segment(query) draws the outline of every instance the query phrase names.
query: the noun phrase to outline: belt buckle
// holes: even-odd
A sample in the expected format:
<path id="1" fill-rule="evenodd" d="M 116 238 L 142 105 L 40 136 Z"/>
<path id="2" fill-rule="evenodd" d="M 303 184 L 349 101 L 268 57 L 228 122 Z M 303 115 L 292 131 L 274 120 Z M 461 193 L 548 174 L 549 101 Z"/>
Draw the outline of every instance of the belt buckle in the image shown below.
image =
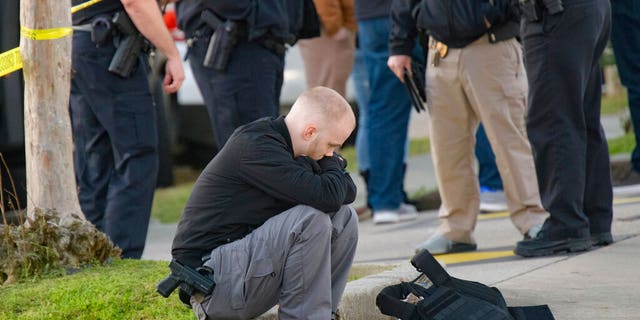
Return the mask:
<path id="1" fill-rule="evenodd" d="M 431 43 L 430 44 L 430 48 L 435 49 L 435 52 L 433 53 L 433 57 L 431 65 L 436 68 L 439 64 L 441 59 L 443 59 L 447 56 L 448 52 L 448 48 L 446 44 L 443 43 L 432 39 Z"/>

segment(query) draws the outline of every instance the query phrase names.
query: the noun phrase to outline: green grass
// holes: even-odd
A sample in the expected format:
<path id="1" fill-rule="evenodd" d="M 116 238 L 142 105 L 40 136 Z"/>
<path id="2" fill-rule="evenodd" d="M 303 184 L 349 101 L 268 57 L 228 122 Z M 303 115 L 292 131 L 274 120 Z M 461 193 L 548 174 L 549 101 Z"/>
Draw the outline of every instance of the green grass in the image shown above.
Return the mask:
<path id="1" fill-rule="evenodd" d="M 635 145 L 635 135 L 631 132 L 619 137 L 608 140 L 609 152 L 610 154 L 631 153 Z"/>
<path id="2" fill-rule="evenodd" d="M 0 288 L 0 319 L 6 320 L 19 319 L 24 320 L 59 319 L 63 320 L 76 319 L 183 319 L 195 319 L 192 311 L 184 307 L 178 299 L 175 292 L 167 300 L 156 293 L 156 284 L 169 274 L 168 262 L 129 260 L 116 260 L 110 265 L 87 268 L 75 274 L 61 277 L 41 279 L 37 281 L 26 281 Z"/>
<path id="3" fill-rule="evenodd" d="M 191 192 L 193 186 L 193 182 L 184 182 L 180 184 L 172 187 L 170 187 L 156 190 L 153 203 L 152 212 L 152 216 L 160 222 L 163 223 L 174 223 L 178 221 L 182 213 L 185 204 Z"/>

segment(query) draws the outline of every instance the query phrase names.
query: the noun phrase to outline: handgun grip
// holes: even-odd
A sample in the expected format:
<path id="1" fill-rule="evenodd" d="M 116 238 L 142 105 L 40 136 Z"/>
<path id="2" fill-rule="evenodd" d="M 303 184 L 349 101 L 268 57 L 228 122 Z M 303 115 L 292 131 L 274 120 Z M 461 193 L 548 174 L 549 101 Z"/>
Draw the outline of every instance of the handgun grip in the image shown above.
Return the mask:
<path id="1" fill-rule="evenodd" d="M 125 37 L 120 43 L 110 63 L 108 70 L 113 73 L 125 78 L 130 75 L 137 61 L 142 48 L 142 43 L 143 39 L 138 35 L 130 35 Z"/>
<path id="2" fill-rule="evenodd" d="M 171 274 L 160 282 L 158 283 L 157 288 L 157 292 L 162 296 L 166 298 L 178 287 L 180 283 L 178 279 L 177 279 Z"/>

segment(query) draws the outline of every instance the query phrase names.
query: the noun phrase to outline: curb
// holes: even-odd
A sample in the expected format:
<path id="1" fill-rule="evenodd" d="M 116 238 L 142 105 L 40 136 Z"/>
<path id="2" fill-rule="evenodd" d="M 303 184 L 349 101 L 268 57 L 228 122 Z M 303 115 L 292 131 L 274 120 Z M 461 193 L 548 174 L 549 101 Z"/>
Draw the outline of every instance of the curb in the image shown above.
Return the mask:
<path id="1" fill-rule="evenodd" d="M 393 318 L 381 314 L 375 303 L 376 297 L 382 288 L 391 285 L 397 284 L 402 281 L 410 281 L 416 278 L 419 274 L 408 261 L 392 269 L 375 274 L 370 275 L 347 283 L 338 312 L 337 319 L 344 320 L 364 319 L 369 320 L 388 320 Z M 255 319 L 262 320 L 273 320 L 278 319 L 277 312 L 277 306 Z"/>

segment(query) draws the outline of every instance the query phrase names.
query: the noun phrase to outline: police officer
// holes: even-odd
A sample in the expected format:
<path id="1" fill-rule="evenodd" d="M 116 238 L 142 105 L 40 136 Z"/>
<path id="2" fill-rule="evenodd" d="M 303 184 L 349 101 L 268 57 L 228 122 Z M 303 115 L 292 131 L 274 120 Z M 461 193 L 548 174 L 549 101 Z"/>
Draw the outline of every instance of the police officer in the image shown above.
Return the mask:
<path id="1" fill-rule="evenodd" d="M 220 0 L 219 1 L 185 0 L 176 3 L 176 12 L 179 26 L 186 34 L 190 46 L 188 55 L 190 64 L 206 106 L 219 149 L 223 146 L 236 127 L 266 116 L 276 116 L 279 112 L 279 101 L 283 78 L 285 44 L 293 44 L 297 38 L 306 37 L 299 32 L 308 21 L 305 17 L 305 4 L 312 4 L 310 0 L 261 0 L 259 5 L 254 5 L 252 1 Z M 220 53 L 227 56 L 225 64 L 203 66 L 214 29 L 219 29 L 218 39 L 222 40 L 226 35 L 224 29 L 207 23 L 200 18 L 203 11 L 213 13 L 222 23 L 233 22 L 236 29 L 230 35 L 228 51 Z M 319 28 L 314 36 L 319 36 Z"/>
<path id="2" fill-rule="evenodd" d="M 429 125 L 432 153 L 442 203 L 439 214 L 441 223 L 437 231 L 416 249 L 427 249 L 432 255 L 477 250 L 473 234 L 480 209 L 478 177 L 474 170 L 475 161 L 473 151 L 478 123 L 482 123 L 497 160 L 498 169 L 503 180 L 511 221 L 525 238 L 535 237 L 547 215 L 540 201 L 532 152 L 524 126 L 527 85 L 521 54 L 521 47 L 516 38 L 519 30 L 518 15 L 509 0 L 483 1 L 467 1 L 459 6 L 429 6 L 430 1 L 394 0 L 392 15 L 394 26 L 390 39 L 391 56 L 387 63 L 399 79 L 403 79 L 403 70 L 409 70 L 411 61 L 408 50 L 417 32 L 416 26 L 426 31 L 431 38 L 426 76 L 426 93 L 429 111 Z M 419 12 L 414 21 L 411 11 Z"/>
<path id="3" fill-rule="evenodd" d="M 608 40 L 611 20 L 610 4 L 608 0 L 521 0 L 523 15 L 521 33 L 524 47 L 525 63 L 530 88 L 528 101 L 529 107 L 526 124 L 528 136 L 532 144 L 542 203 L 550 214 L 537 237 L 531 240 L 518 242 L 515 253 L 524 257 L 550 255 L 558 252 L 588 250 L 592 245 L 606 245 L 613 241 L 611 233 L 612 213 L 612 192 L 608 146 L 600 120 L 602 84 L 602 78 L 599 61 Z"/>
<path id="4" fill-rule="evenodd" d="M 70 108 L 74 145 L 74 161 L 80 204 L 86 218 L 109 236 L 114 243 L 122 249 L 122 258 L 140 258 L 143 252 L 158 168 L 156 121 L 154 105 L 148 85 L 147 74 L 147 54 L 141 51 L 123 53 L 135 55 L 133 67 L 128 74 L 116 74 L 108 70 L 116 50 L 116 46 L 122 46 L 126 35 L 114 29 L 113 18 L 115 14 L 128 15 L 141 34 L 168 58 L 165 71 L 164 90 L 169 93 L 177 91 L 185 76 L 178 51 L 164 23 L 157 3 L 153 0 L 104 0 L 73 15 L 74 28 L 72 62 L 74 72 L 71 85 Z M 71 0 L 74 5 L 79 4 L 82 0 Z"/>

